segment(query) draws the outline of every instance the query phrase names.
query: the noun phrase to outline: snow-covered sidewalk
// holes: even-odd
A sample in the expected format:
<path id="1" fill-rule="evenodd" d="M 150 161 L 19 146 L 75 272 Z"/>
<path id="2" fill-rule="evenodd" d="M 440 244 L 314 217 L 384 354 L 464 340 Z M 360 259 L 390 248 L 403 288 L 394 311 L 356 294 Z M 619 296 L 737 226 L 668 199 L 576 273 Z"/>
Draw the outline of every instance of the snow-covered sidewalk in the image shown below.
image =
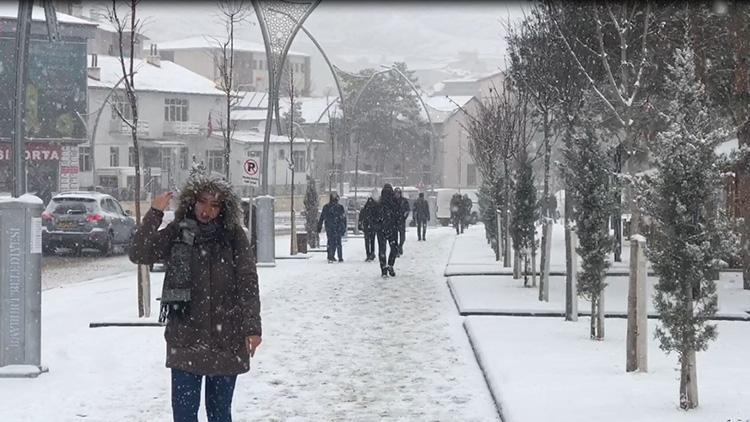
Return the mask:
<path id="1" fill-rule="evenodd" d="M 465 327 L 505 422 L 546 421 L 575 422 L 584 420 L 618 422 L 722 421 L 743 422 L 750 419 L 750 390 L 747 386 L 750 370 L 745 358 L 750 347 L 750 322 L 718 322 L 718 339 L 697 356 L 700 407 L 690 412 L 680 411 L 678 407 L 679 368 L 676 356 L 662 352 L 651 334 L 649 340 L 649 373 L 625 373 L 625 343 L 626 323 L 625 319 L 606 319 L 605 340 L 597 343 L 588 339 L 589 317 L 581 317 L 578 322 L 566 322 L 561 318 L 493 316 L 467 316 Z M 523 280 L 514 280 L 509 276 L 452 276 L 448 282 L 459 308 L 462 312 L 564 311 L 564 277 L 551 278 L 550 303 L 538 302 L 538 289 L 523 288 Z M 502 266 L 495 259 L 484 238 L 483 228 L 478 226 L 459 236 L 446 269 L 458 265 Z M 750 292 L 744 290 L 737 274 L 723 273 L 718 284 L 720 313 L 742 316 L 750 306 Z M 626 312 L 627 277 L 608 277 L 606 306 L 609 311 Z M 564 253 L 560 226 L 557 238 L 553 240 L 553 262 L 559 265 Z M 579 311 L 589 310 L 588 302 L 579 300 Z M 649 319 L 649 334 L 653 333 L 658 321 Z M 653 290 L 654 279 L 650 277 L 649 292 Z"/>
<path id="2" fill-rule="evenodd" d="M 325 254 L 315 254 L 308 260 L 279 260 L 275 268 L 259 268 L 263 311 L 264 341 L 253 362 L 250 374 L 239 377 L 233 410 L 236 421 L 368 421 L 391 420 L 426 421 L 498 421 L 495 407 L 442 276 L 455 236 L 450 229 L 431 229 L 427 242 L 417 242 L 414 231 L 410 228 L 404 256 L 395 264 L 398 277 L 382 280 L 377 263 L 365 263 L 362 239 L 350 239 L 344 243 L 344 264 L 326 264 Z M 162 421 L 170 419 L 169 371 L 164 368 L 164 343 L 161 328 L 87 328 L 91 321 L 131 319 L 136 307 L 135 275 L 128 273 L 43 292 L 42 360 L 51 370 L 36 379 L 0 379 L 0 421 Z M 162 273 L 153 274 L 153 298 L 159 295 Z M 289 246 L 277 241 L 277 250 Z"/>

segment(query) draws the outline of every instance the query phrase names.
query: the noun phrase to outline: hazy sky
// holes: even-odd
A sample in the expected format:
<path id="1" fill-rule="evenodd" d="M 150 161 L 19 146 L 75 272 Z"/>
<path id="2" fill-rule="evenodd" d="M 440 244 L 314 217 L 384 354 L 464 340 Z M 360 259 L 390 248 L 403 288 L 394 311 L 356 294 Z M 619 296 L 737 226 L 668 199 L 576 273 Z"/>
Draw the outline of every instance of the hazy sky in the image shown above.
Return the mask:
<path id="1" fill-rule="evenodd" d="M 505 51 L 504 24 L 521 16 L 521 3 L 515 2 L 394 2 L 351 2 L 322 0 L 304 25 L 316 38 L 338 66 L 350 70 L 356 70 L 353 62 L 364 57 L 377 64 L 387 64 L 396 60 L 405 61 L 411 66 L 456 56 L 459 51 L 476 51 L 482 56 L 501 61 Z M 166 41 L 198 35 L 223 34 L 223 26 L 219 18 L 216 2 L 197 2 L 175 3 L 148 0 L 140 3 L 139 15 L 147 20 L 144 29 L 145 34 L 156 41 Z M 309 42 L 304 34 L 300 33 L 291 48 L 311 55 L 314 69 L 322 63 L 313 44 Z M 240 37 L 262 42 L 260 30 L 253 14 L 239 30 Z"/>

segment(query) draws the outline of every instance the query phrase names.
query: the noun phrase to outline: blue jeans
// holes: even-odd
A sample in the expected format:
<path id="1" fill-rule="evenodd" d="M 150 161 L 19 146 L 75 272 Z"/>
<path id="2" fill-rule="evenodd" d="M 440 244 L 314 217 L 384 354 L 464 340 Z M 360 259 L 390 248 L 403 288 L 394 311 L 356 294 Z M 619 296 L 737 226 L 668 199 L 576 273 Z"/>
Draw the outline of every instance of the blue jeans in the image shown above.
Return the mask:
<path id="1" fill-rule="evenodd" d="M 174 422 L 197 422 L 200 403 L 201 384 L 204 376 L 191 373 L 177 369 L 172 369 L 172 405 Z M 237 375 L 231 376 L 206 376 L 206 387 L 205 392 L 207 417 L 209 422 L 231 422 L 231 404 Z"/>

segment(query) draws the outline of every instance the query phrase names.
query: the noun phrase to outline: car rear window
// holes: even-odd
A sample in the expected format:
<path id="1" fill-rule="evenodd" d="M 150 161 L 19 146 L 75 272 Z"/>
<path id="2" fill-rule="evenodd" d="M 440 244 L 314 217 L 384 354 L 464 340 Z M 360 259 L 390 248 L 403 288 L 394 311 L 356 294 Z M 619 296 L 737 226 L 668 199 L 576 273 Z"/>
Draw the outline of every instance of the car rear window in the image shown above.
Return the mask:
<path id="1" fill-rule="evenodd" d="M 82 214 L 97 212 L 97 204 L 95 199 L 89 198 L 53 198 L 47 208 L 47 211 L 57 215 L 70 214 Z"/>

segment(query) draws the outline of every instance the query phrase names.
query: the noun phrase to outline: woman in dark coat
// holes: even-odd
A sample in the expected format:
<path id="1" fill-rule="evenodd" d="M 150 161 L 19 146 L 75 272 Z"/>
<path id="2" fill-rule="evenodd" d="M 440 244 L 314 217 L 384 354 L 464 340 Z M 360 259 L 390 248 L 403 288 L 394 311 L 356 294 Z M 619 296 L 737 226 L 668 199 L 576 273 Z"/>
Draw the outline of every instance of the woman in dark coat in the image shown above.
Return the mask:
<path id="1" fill-rule="evenodd" d="M 329 263 L 335 262 L 335 254 L 337 254 L 339 262 L 343 262 L 342 251 L 342 243 L 341 239 L 346 231 L 346 212 L 343 206 L 339 202 L 339 195 L 331 192 L 329 201 L 322 209 L 317 228 L 319 234 L 322 230 L 324 222 L 327 238 L 327 253 Z"/>
<path id="2" fill-rule="evenodd" d="M 197 175 L 190 178 L 181 193 L 174 221 L 159 232 L 163 212 L 174 194 L 168 192 L 155 198 L 134 236 L 129 254 L 131 262 L 147 265 L 163 259 L 167 264 L 161 303 L 160 321 L 166 319 L 166 366 L 172 370 L 172 407 L 175 421 L 197 421 L 202 381 L 206 377 L 206 409 L 209 421 L 230 421 L 232 398 L 237 375 L 250 371 L 250 358 L 262 341 L 258 276 L 249 241 L 241 225 L 239 200 L 224 180 Z"/>
<path id="3" fill-rule="evenodd" d="M 361 229 L 364 233 L 364 237 L 366 254 L 366 262 L 374 261 L 375 257 L 375 239 L 380 225 L 378 213 L 379 213 L 376 201 L 371 197 L 367 199 L 367 200 L 359 215 L 359 219 L 358 223 Z"/>
<path id="4" fill-rule="evenodd" d="M 393 188 L 390 184 L 386 183 L 381 190 L 381 195 L 378 204 L 379 212 L 380 228 L 377 234 L 379 259 L 381 268 L 381 275 L 384 277 L 395 277 L 394 263 L 400 252 L 398 241 L 398 233 L 401 216 L 401 210 L 399 202 L 396 199 Z M 387 260 L 386 259 L 386 243 L 390 248 Z"/>

